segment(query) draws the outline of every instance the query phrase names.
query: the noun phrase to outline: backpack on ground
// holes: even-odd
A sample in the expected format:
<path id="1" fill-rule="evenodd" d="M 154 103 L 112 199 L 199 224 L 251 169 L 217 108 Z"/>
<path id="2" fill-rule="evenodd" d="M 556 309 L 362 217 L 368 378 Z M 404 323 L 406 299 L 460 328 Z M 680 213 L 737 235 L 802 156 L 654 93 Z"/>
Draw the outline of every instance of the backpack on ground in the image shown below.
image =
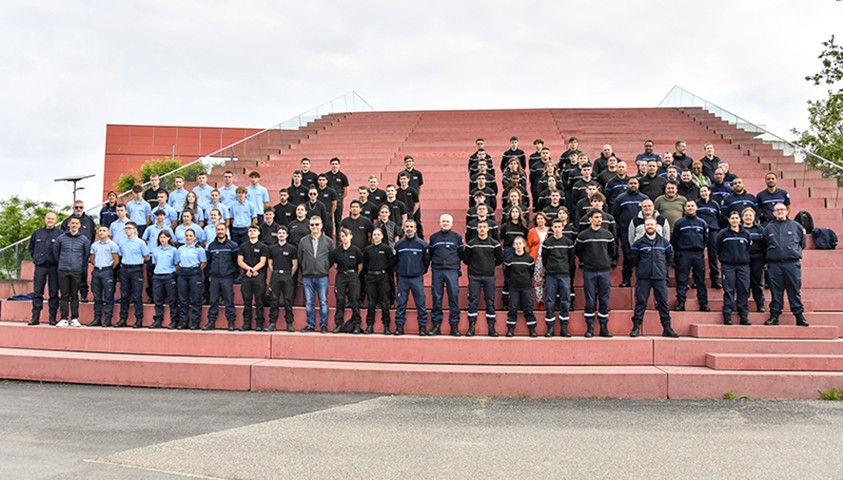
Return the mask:
<path id="1" fill-rule="evenodd" d="M 806 211 L 799 211 L 796 215 L 794 220 L 798 223 L 804 227 L 806 234 L 811 234 L 814 230 L 814 224 L 813 219 L 810 213 Z"/>
<path id="2" fill-rule="evenodd" d="M 833 230 L 826 228 L 814 228 L 812 234 L 814 242 L 815 248 L 821 250 L 835 250 L 838 243 L 838 237 Z"/>

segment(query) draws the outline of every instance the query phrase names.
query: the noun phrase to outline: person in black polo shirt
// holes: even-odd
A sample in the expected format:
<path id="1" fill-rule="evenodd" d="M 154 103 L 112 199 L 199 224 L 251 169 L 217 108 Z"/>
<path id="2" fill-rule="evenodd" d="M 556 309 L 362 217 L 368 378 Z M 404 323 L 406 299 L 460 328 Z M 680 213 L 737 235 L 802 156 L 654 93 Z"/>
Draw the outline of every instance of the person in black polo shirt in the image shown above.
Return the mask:
<path id="1" fill-rule="evenodd" d="M 244 305 L 243 324 L 239 331 L 248 331 L 252 329 L 252 308 L 254 299 L 255 315 L 255 330 L 262 330 L 264 317 L 264 300 L 266 282 L 265 275 L 265 268 L 269 254 L 269 250 L 267 246 L 259 241 L 260 228 L 255 224 L 248 226 L 248 240 L 238 247 L 238 265 L 241 269 L 242 276 L 241 291 Z"/>
<path id="2" fill-rule="evenodd" d="M 420 224 L 421 213 L 420 210 L 420 200 L 419 195 L 416 189 L 410 186 L 410 174 L 403 170 L 398 176 L 399 184 L 396 193 L 398 200 L 404 203 L 407 210 L 407 218 L 413 218 Z M 419 233 L 420 237 L 422 234 L 420 231 Z"/>
<path id="3" fill-rule="evenodd" d="M 359 274 L 361 265 L 363 261 L 363 253 L 352 243 L 353 233 L 349 228 L 341 228 L 340 233 L 341 244 L 330 253 L 329 259 L 331 265 L 336 265 L 336 275 L 334 292 L 336 297 L 335 328 L 332 333 L 339 333 L 343 332 L 359 334 L 361 321 L 359 302 L 360 283 Z M 347 299 L 352 311 L 351 321 L 347 324 L 352 328 L 344 328 L 344 312 Z"/>
<path id="4" fill-rule="evenodd" d="M 334 156 L 330 161 L 330 170 L 324 174 L 327 180 L 327 184 L 329 188 L 333 189 L 337 196 L 337 207 L 334 213 L 334 224 L 337 225 L 337 237 L 339 230 L 339 226 L 343 216 L 344 201 L 348 194 L 349 181 L 346 175 L 340 171 L 340 159 Z"/>
<path id="5" fill-rule="evenodd" d="M 296 206 L 289 201 L 290 196 L 286 188 L 279 190 L 279 203 L 274 206 L 275 221 L 284 226 L 288 226 L 291 221 L 296 218 L 295 210 Z"/>
<path id="6" fill-rule="evenodd" d="M 369 334 L 373 333 L 375 318 L 375 309 L 380 306 L 383 325 L 383 333 L 387 335 L 391 334 L 389 309 L 392 301 L 390 297 L 390 284 L 389 279 L 393 274 L 395 255 L 393 249 L 383 242 L 384 233 L 377 227 L 372 233 L 372 245 L 367 246 L 363 253 L 363 266 L 366 271 L 366 286 L 368 299 L 367 326 L 364 333 Z"/>
<path id="7" fill-rule="evenodd" d="M 260 227 L 260 233 L 259 240 L 264 243 L 269 247 L 277 243 L 278 229 L 279 231 L 281 225 L 275 221 L 275 215 L 273 207 L 268 206 L 264 208 L 263 215 L 263 222 Z"/>
<path id="8" fill-rule="evenodd" d="M 369 200 L 369 189 L 365 186 L 360 186 L 358 189 L 358 200 L 361 206 L 361 214 L 374 222 L 378 216 L 378 207 L 380 207 Z"/>
<path id="9" fill-rule="evenodd" d="M 478 312 L 480 295 L 482 290 L 485 301 L 485 319 L 488 325 L 488 334 L 493 337 L 498 336 L 495 329 L 495 267 L 503 263 L 503 257 L 500 242 L 492 238 L 489 234 L 489 220 L 484 219 L 476 220 L 475 229 L 477 234 L 466 242 L 463 261 L 468 266 L 469 284 L 469 301 L 468 314 L 469 326 L 465 336 L 474 336 Z"/>
<path id="10" fill-rule="evenodd" d="M 280 226 L 278 231 L 277 242 L 269 248 L 269 269 L 271 276 L 268 295 L 270 308 L 269 319 L 269 324 L 265 331 L 276 331 L 279 314 L 279 306 L 283 306 L 285 311 L 286 331 L 294 332 L 293 302 L 294 286 L 294 275 L 298 267 L 297 252 L 297 247 L 287 242 L 288 230 L 286 226 Z"/>

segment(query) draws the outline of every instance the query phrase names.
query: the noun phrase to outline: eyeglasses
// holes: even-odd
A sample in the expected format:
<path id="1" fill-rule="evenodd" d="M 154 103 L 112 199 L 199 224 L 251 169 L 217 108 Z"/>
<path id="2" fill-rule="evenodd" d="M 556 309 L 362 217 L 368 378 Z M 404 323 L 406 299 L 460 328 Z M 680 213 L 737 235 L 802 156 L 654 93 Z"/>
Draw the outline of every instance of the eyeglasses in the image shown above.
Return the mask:
<path id="1" fill-rule="evenodd" d="M 317 224 L 313 223 L 315 224 L 310 224 L 310 227 L 321 227 L 321 224 Z"/>
<path id="2" fill-rule="evenodd" d="M 84 206 L 74 206 L 73 209 L 76 210 L 84 210 Z"/>

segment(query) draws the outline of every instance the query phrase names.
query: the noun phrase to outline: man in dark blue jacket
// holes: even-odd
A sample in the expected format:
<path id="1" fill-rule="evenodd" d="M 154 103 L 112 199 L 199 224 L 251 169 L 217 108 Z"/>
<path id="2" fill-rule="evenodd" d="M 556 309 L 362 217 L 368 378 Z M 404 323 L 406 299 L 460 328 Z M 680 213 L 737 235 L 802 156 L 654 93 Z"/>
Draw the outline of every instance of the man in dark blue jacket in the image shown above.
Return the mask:
<path id="1" fill-rule="evenodd" d="M 233 299 L 233 285 L 238 272 L 237 262 L 238 246 L 235 242 L 227 237 L 226 226 L 221 222 L 216 225 L 216 238 L 206 247 L 207 255 L 207 261 L 206 270 L 210 279 L 210 306 L 208 312 L 208 320 L 203 330 L 214 330 L 219 311 L 219 300 L 221 296 L 225 307 L 225 315 L 228 322 L 228 330 L 233 332 L 236 318 L 236 314 Z"/>
<path id="2" fill-rule="evenodd" d="M 670 243 L 657 233 L 657 223 L 655 218 L 647 218 L 644 223 L 645 235 L 638 240 L 630 247 L 631 259 L 636 265 L 636 272 L 635 305 L 632 319 L 633 327 L 630 333 L 630 337 L 638 337 L 641 333 L 641 327 L 651 289 L 663 328 L 663 337 L 677 338 L 678 334 L 672 329 L 667 297 L 668 266 L 672 263 L 674 252 Z"/>
<path id="3" fill-rule="evenodd" d="M 80 200 L 75 200 L 73 207 L 73 211 L 72 215 L 63 221 L 61 225 L 61 229 L 66 232 L 69 228 L 69 222 L 71 218 L 77 218 L 80 222 L 80 233 L 88 239 L 90 243 L 93 243 L 97 232 L 96 224 L 92 217 L 88 216 L 85 212 L 84 203 Z M 88 292 L 89 290 L 87 261 L 80 274 L 79 292 L 82 302 L 88 302 Z"/>
<path id="4" fill-rule="evenodd" d="M 57 325 L 56 317 L 59 306 L 59 288 L 57 264 L 53 252 L 53 247 L 57 238 L 63 233 L 56 225 L 57 217 L 54 212 L 48 212 L 45 216 L 45 226 L 33 232 L 28 245 L 30 255 L 34 264 L 34 272 L 33 287 L 34 295 L 32 301 L 32 318 L 28 325 L 39 325 L 40 317 L 43 306 L 43 294 L 45 286 L 48 285 L 48 296 L 49 321 L 50 325 Z"/>
<path id="5" fill-rule="evenodd" d="M 786 290 L 792 313 L 796 316 L 796 326 L 809 326 L 804 316 L 804 307 L 801 300 L 801 264 L 802 252 L 806 245 L 805 232 L 803 227 L 798 223 L 787 218 L 787 207 L 782 203 L 774 204 L 773 213 L 775 219 L 764 228 L 764 235 L 767 247 L 766 258 L 769 275 L 769 281 L 772 299 L 770 303 L 770 317 L 764 325 L 779 325 L 779 317 L 783 310 L 784 293 Z"/>
<path id="6" fill-rule="evenodd" d="M 708 223 L 696 215 L 697 206 L 694 200 L 687 200 L 684 205 L 685 215 L 677 221 L 673 228 L 671 240 L 676 251 L 676 271 L 677 293 L 675 311 L 684 311 L 687 292 L 689 285 L 689 278 L 692 268 L 694 281 L 696 288 L 700 311 L 709 311 L 707 292 L 705 281 L 705 267 L 704 252 L 707 246 L 708 232 Z"/>
<path id="7" fill-rule="evenodd" d="M 430 236 L 430 253 L 432 272 L 432 286 L 433 304 L 431 314 L 433 328 L 429 334 L 434 335 L 441 335 L 441 323 L 443 319 L 443 306 L 444 288 L 447 288 L 450 330 L 451 336 L 460 336 L 458 325 L 460 319 L 459 300 L 459 277 L 461 273 L 461 262 L 464 246 L 462 236 L 452 230 L 453 220 L 452 216 L 444 213 L 440 218 L 440 231 L 436 232 Z"/>
<path id="8" fill-rule="evenodd" d="M 404 224 L 404 237 L 395 244 L 397 286 L 396 299 L 397 303 L 396 316 L 396 326 L 395 335 L 403 335 L 406 318 L 406 310 L 410 292 L 412 294 L 417 310 L 418 327 L 420 336 L 427 336 L 427 321 L 428 317 L 423 280 L 423 276 L 427 271 L 430 261 L 428 245 L 422 240 L 416 236 L 416 221 L 409 218 Z"/>
<path id="9" fill-rule="evenodd" d="M 87 268 L 91 243 L 88 237 L 80 231 L 81 222 L 78 217 L 71 217 L 67 224 L 69 230 L 57 238 L 53 248 L 53 254 L 57 264 L 59 285 L 61 292 L 60 311 L 61 319 L 56 326 L 61 327 L 77 327 L 81 326 L 78 320 L 79 288 L 82 270 Z M 68 306 L 70 310 L 70 317 L 68 317 Z"/>

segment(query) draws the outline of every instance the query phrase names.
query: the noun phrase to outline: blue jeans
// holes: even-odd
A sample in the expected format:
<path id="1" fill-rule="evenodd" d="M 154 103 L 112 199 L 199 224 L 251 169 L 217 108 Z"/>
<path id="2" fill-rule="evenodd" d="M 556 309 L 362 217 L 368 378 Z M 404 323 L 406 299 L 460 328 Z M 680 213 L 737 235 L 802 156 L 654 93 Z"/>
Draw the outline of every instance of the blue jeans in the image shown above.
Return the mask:
<path id="1" fill-rule="evenodd" d="M 599 296 L 599 304 L 598 317 L 600 323 L 604 325 L 608 322 L 608 318 L 610 294 L 610 271 L 584 271 L 583 272 L 584 287 L 586 302 L 584 313 L 585 320 L 588 325 L 593 325 L 597 301 Z"/>
<path id="2" fill-rule="evenodd" d="M 101 320 L 105 324 L 110 324 L 112 319 L 114 298 L 114 271 L 110 268 L 104 269 L 94 269 L 92 273 L 92 280 L 91 284 L 94 302 L 94 322 Z"/>
<path id="3" fill-rule="evenodd" d="M 411 292 L 416 305 L 418 318 L 418 324 L 420 329 L 424 328 L 427 324 L 428 314 L 426 306 L 426 299 L 422 277 L 406 277 L 398 276 L 396 299 L 397 303 L 396 316 L 396 325 L 401 326 L 405 325 L 407 304 L 409 299 L 409 295 Z"/>
<path id="4" fill-rule="evenodd" d="M 303 284 L 305 296 L 306 316 L 307 325 L 310 327 L 315 327 L 315 296 L 318 295 L 320 307 L 320 326 L 328 327 L 328 284 L 329 276 L 322 277 L 303 277 Z"/>
<path id="5" fill-rule="evenodd" d="M 460 314 L 458 297 L 459 291 L 459 270 L 452 270 L 432 269 L 432 287 L 433 303 L 431 315 L 432 321 L 434 325 L 440 325 L 443 319 L 443 309 L 442 307 L 445 288 L 447 288 L 449 315 L 449 323 L 453 325 L 459 323 L 459 318 Z"/>
<path id="6" fill-rule="evenodd" d="M 548 274 L 545 278 L 545 283 L 546 293 L 545 297 L 546 311 L 546 323 L 551 324 L 557 319 L 555 314 L 558 307 L 560 321 L 562 325 L 568 325 L 569 317 L 571 282 L 569 275 L 552 275 Z M 557 306 L 556 298 L 558 294 L 559 301 Z"/>

